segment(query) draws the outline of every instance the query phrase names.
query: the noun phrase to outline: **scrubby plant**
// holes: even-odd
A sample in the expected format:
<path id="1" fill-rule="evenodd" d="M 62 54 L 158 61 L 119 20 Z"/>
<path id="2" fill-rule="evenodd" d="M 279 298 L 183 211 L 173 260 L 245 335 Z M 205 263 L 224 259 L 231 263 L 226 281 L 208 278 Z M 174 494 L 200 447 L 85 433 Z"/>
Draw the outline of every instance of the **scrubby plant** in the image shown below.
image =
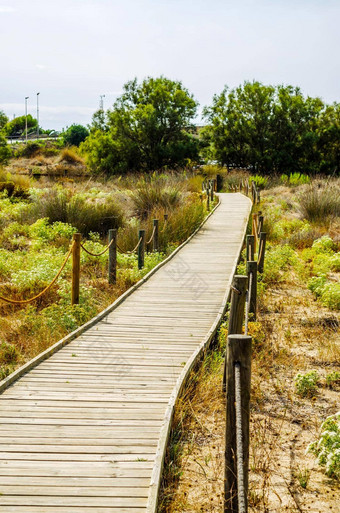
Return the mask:
<path id="1" fill-rule="evenodd" d="M 162 208 L 166 210 L 171 210 L 177 206 L 178 206 L 182 199 L 183 195 L 181 188 L 175 185 L 171 186 L 164 185 L 160 180 L 151 180 L 150 182 L 146 181 L 141 182 L 135 190 L 131 192 L 131 196 L 134 206 L 135 214 L 141 218 L 145 219 L 150 213 L 150 212 L 156 208 Z"/>
<path id="2" fill-rule="evenodd" d="M 84 161 L 80 155 L 79 155 L 74 147 L 68 147 L 63 149 L 60 155 L 59 160 L 61 162 L 75 165 L 78 164 L 84 164 Z"/>
<path id="3" fill-rule="evenodd" d="M 333 371 L 326 376 L 326 386 L 331 389 L 335 388 L 340 385 L 340 372 L 338 371 Z"/>
<path id="4" fill-rule="evenodd" d="M 251 185 L 251 183 L 255 183 L 255 184 L 259 189 L 263 189 L 267 186 L 268 182 L 268 177 L 259 175 L 253 175 L 249 177 L 249 185 Z"/>
<path id="5" fill-rule="evenodd" d="M 296 393 L 302 397 L 310 397 L 314 396 L 317 390 L 319 379 L 319 375 L 317 371 L 313 370 L 303 374 L 299 373 L 294 377 L 295 387 Z"/>
<path id="6" fill-rule="evenodd" d="M 270 246 L 266 252 L 266 259 L 262 279 L 265 284 L 274 283 L 284 280 L 284 273 L 288 270 L 290 265 L 295 265 L 298 258 L 296 253 L 293 248 L 288 245 L 284 245 L 280 246 Z"/>
<path id="7" fill-rule="evenodd" d="M 308 446 L 307 451 L 311 452 L 317 456 L 319 464 L 325 468 L 326 475 L 332 478 L 340 479 L 340 412 L 327 418 L 321 427 L 321 433 L 319 439 L 313 442 Z"/>
<path id="8" fill-rule="evenodd" d="M 282 174 L 280 178 L 281 183 L 291 186 L 297 186 L 310 183 L 310 178 L 309 176 L 302 173 L 296 172 L 288 175 L 286 174 Z"/>
<path id="9" fill-rule="evenodd" d="M 333 219 L 340 216 L 340 190 L 339 186 L 330 184 L 324 187 L 317 184 L 311 184 L 298 198 L 299 207 L 300 211 L 304 218 L 311 222 L 323 224 L 328 222 Z"/>

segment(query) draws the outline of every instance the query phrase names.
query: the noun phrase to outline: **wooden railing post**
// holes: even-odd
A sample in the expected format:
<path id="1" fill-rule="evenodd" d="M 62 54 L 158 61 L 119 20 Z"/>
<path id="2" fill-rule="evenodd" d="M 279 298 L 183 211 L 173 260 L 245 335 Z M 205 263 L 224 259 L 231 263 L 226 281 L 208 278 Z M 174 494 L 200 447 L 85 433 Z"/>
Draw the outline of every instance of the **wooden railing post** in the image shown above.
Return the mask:
<path id="1" fill-rule="evenodd" d="M 214 199 L 214 180 L 211 180 L 210 191 L 211 199 L 210 197 L 212 203 Z"/>
<path id="2" fill-rule="evenodd" d="M 138 269 L 142 269 L 144 267 L 145 249 L 145 230 L 139 230 L 138 240 L 142 239 L 138 247 Z"/>
<path id="3" fill-rule="evenodd" d="M 258 213 L 253 213 L 252 216 L 252 234 L 254 237 L 254 251 L 256 252 L 257 243 L 258 235 L 257 226 L 258 228 Z"/>
<path id="4" fill-rule="evenodd" d="M 264 217 L 259 211 L 258 220 L 258 233 L 262 232 L 263 231 Z"/>
<path id="5" fill-rule="evenodd" d="M 117 270 L 116 272 L 117 264 L 117 230 L 115 229 L 110 229 L 109 232 L 108 243 L 111 244 L 109 248 L 109 252 L 108 275 L 108 281 L 111 285 L 116 283 L 116 276 Z"/>
<path id="6" fill-rule="evenodd" d="M 236 428 L 236 417 L 235 404 L 236 400 L 235 387 L 235 364 L 239 364 L 241 377 L 241 388 L 242 436 L 244 484 L 246 511 L 247 511 L 248 476 L 249 454 L 249 431 L 250 409 L 251 364 L 251 355 L 252 337 L 245 335 L 236 334 L 228 336 L 227 347 L 227 383 L 226 406 L 226 427 L 225 450 L 225 494 L 224 513 L 238 513 L 238 506 L 237 459 Z"/>
<path id="7" fill-rule="evenodd" d="M 251 292 L 249 299 L 248 297 L 249 305 L 249 313 L 252 314 L 252 320 L 256 321 L 257 309 L 257 262 L 253 260 L 247 261 L 247 265 L 248 283 L 249 283 L 248 288 Z"/>
<path id="8" fill-rule="evenodd" d="M 158 219 L 154 219 L 153 222 L 154 229 L 153 244 L 153 250 L 154 252 L 158 252 L 159 250 L 159 221 Z"/>
<path id="9" fill-rule="evenodd" d="M 258 266 L 258 271 L 263 274 L 264 266 L 265 253 L 266 245 L 266 232 L 260 232 L 259 241 L 259 247 Z"/>
<path id="10" fill-rule="evenodd" d="M 79 304 L 80 277 L 80 252 L 81 234 L 76 232 L 73 236 L 72 260 L 72 280 L 71 303 L 72 305 Z"/>
<path id="11" fill-rule="evenodd" d="M 232 334 L 238 334 L 242 333 L 243 321 L 244 317 L 245 307 L 246 294 L 248 283 L 248 276 L 235 275 L 233 281 L 231 295 L 231 299 L 229 315 L 228 330 L 228 336 Z M 225 361 L 223 380 L 223 388 L 225 391 L 226 381 L 226 358 Z"/>
<path id="12" fill-rule="evenodd" d="M 246 238 L 246 259 L 247 261 L 251 261 L 254 260 L 254 235 L 247 235 Z"/>
<path id="13" fill-rule="evenodd" d="M 207 196 L 207 211 L 211 210 L 210 209 L 210 196 L 209 189 L 206 190 Z"/>

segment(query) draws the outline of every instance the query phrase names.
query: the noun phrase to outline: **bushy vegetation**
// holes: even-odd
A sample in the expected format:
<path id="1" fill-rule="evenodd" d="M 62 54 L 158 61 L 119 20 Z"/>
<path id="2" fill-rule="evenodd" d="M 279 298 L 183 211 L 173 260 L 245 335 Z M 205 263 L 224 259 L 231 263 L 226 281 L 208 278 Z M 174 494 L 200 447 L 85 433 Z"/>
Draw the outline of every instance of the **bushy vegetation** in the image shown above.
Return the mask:
<path id="1" fill-rule="evenodd" d="M 93 171 L 114 174 L 137 170 L 154 170 L 166 167 L 171 168 L 183 166 L 191 160 L 198 160 L 198 139 L 193 136 L 191 123 L 196 114 L 197 104 L 190 93 L 183 87 L 181 83 L 161 77 L 159 78 L 147 78 L 139 85 L 136 79 L 125 84 L 123 93 L 116 101 L 112 108 L 104 118 L 102 110 L 94 118 L 90 135 L 81 147 L 88 164 Z"/>
<path id="2" fill-rule="evenodd" d="M 313 453 L 318 457 L 318 463 L 324 467 L 327 475 L 333 478 L 340 479 L 340 411 L 334 415 L 329 417 L 328 417 L 322 425 L 320 438 L 316 441 L 309 445 L 308 450 Z"/>
<path id="3" fill-rule="evenodd" d="M 77 124 L 72 124 L 63 134 L 63 139 L 65 144 L 71 146 L 78 146 L 83 142 L 85 141 L 89 134 L 89 132 L 85 126 Z"/>
<path id="4" fill-rule="evenodd" d="M 340 216 L 340 186 L 337 184 L 312 183 L 299 197 L 300 210 L 303 216 L 308 220 L 315 223 L 319 223 L 328 222 L 335 218 Z"/>
<path id="5" fill-rule="evenodd" d="M 304 374 L 299 373 L 296 375 L 294 380 L 295 382 L 296 393 L 303 397 L 313 397 L 316 393 L 319 381 L 319 375 L 317 371 L 313 370 L 308 372 Z"/>
<path id="6" fill-rule="evenodd" d="M 291 173 L 288 183 L 294 185 L 304 179 L 300 173 L 310 174 L 320 172 L 332 174 L 339 173 L 340 129 L 339 117 L 340 105 L 336 103 L 327 106 L 320 98 L 305 97 L 298 87 L 280 85 L 275 87 L 264 85 L 259 82 L 247 82 L 232 89 L 226 86 L 222 92 L 214 96 L 211 106 L 205 108 L 204 112 L 208 125 L 203 134 L 210 158 L 215 159 L 221 164 L 229 167 L 250 168 L 254 171 L 261 174 L 283 173 L 287 175 Z"/>

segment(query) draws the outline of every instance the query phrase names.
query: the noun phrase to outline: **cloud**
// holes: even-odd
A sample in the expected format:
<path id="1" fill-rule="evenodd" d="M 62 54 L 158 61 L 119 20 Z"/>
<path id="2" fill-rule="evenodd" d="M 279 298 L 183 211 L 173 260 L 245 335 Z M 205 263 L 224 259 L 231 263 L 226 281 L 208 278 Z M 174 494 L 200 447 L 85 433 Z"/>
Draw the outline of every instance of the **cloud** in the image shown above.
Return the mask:
<path id="1" fill-rule="evenodd" d="M 47 69 L 47 66 L 46 66 L 42 64 L 36 64 L 35 67 L 40 70 L 44 70 Z"/>
<path id="2" fill-rule="evenodd" d="M 12 7 L 8 6 L 0 6 L 0 13 L 11 13 L 16 12 L 16 9 Z"/>

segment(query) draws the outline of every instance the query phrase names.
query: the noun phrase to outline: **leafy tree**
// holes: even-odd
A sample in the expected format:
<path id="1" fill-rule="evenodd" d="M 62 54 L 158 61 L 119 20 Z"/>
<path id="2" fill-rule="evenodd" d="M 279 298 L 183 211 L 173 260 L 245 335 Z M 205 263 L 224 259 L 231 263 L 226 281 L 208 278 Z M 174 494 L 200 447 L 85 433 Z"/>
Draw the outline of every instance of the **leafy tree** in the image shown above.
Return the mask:
<path id="1" fill-rule="evenodd" d="M 193 137 L 193 127 L 191 123 L 196 113 L 197 103 L 180 82 L 170 80 L 164 77 L 158 78 L 147 78 L 139 85 L 136 79 L 125 84 L 123 93 L 114 104 L 112 110 L 107 112 L 107 121 L 103 123 L 101 116 L 97 115 L 94 126 L 88 139 L 82 146 L 82 150 L 86 153 L 89 165 L 94 169 L 112 173 L 143 169 L 150 170 L 159 169 L 166 166 L 171 167 L 183 166 L 190 159 L 197 159 L 199 142 L 197 137 Z"/>
<path id="2" fill-rule="evenodd" d="M 335 138 L 336 126 L 335 118 L 328 112 L 328 126 L 324 116 L 325 106 L 319 98 L 304 97 L 299 89 L 291 86 L 266 86 L 258 82 L 247 82 L 232 90 L 225 88 L 220 95 L 215 95 L 211 106 L 204 109 L 204 114 L 209 123 L 205 131 L 205 141 L 209 139 L 213 157 L 226 166 L 252 167 L 253 171 L 266 174 L 272 171 L 281 172 L 317 172 L 320 168 L 320 124 L 322 119 L 327 127 L 333 126 L 327 137 L 324 129 L 325 140 L 330 137 Z"/>
<path id="3" fill-rule="evenodd" d="M 73 124 L 64 132 L 63 137 L 65 144 L 73 146 L 78 146 L 88 137 L 89 133 L 89 132 L 85 126 L 77 124 Z"/>
<path id="4" fill-rule="evenodd" d="M 24 134 L 26 127 L 26 115 L 17 117 L 10 121 L 8 121 L 4 127 L 4 131 L 7 136 L 20 136 Z M 37 130 L 37 120 L 29 114 L 27 117 L 27 126 L 28 132 L 35 131 Z"/>
<path id="5" fill-rule="evenodd" d="M 334 103 L 333 105 L 329 105 L 322 114 L 320 118 L 317 130 L 318 136 L 318 147 L 321 157 L 321 161 L 320 168 L 322 172 L 333 174 L 340 174 L 340 103 Z"/>
<path id="6" fill-rule="evenodd" d="M 4 112 L 5 111 L 0 111 L 0 130 L 2 130 L 6 124 L 7 122 L 8 124 L 9 119 Z"/>
<path id="7" fill-rule="evenodd" d="M 3 135 L 1 131 L 0 132 L 0 164 L 7 164 L 9 159 L 11 155 L 11 150 L 4 135 Z"/>

